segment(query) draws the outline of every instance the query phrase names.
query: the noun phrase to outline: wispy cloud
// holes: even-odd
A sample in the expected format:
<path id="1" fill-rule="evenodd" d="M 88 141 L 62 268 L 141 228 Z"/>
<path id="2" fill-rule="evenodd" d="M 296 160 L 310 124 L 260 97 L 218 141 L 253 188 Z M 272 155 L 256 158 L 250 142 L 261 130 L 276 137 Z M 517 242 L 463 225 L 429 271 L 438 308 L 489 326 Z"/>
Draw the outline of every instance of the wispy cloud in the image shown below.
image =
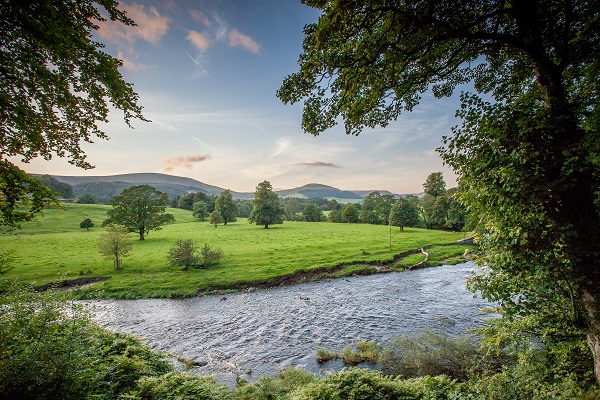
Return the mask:
<path id="1" fill-rule="evenodd" d="M 271 158 L 279 155 L 283 153 L 292 146 L 292 140 L 288 138 L 280 138 L 276 140 L 276 148 L 274 152 L 270 155 Z"/>
<path id="2" fill-rule="evenodd" d="M 121 8 L 128 13 L 126 15 L 136 22 L 136 26 L 128 26 L 121 23 L 109 20 L 99 23 L 99 28 L 98 33 L 101 38 L 116 44 L 120 44 L 124 41 L 131 46 L 139 39 L 146 41 L 153 44 L 157 44 L 169 28 L 171 22 L 171 18 L 161 15 L 155 7 L 150 7 L 147 9 L 142 5 L 133 2 L 131 5 L 123 4 Z"/>
<path id="3" fill-rule="evenodd" d="M 244 48 L 251 53 L 258 54 L 260 50 L 260 45 L 254 40 L 251 37 L 241 33 L 235 28 L 229 32 L 229 42 L 232 47 L 240 46 Z"/>
<path id="4" fill-rule="evenodd" d="M 195 46 L 198 50 L 202 51 L 206 51 L 211 45 L 211 41 L 208 36 L 205 35 L 196 31 L 192 30 L 187 34 L 186 38 L 189 42 Z"/>
<path id="5" fill-rule="evenodd" d="M 297 166 L 301 166 L 309 168 L 320 168 L 324 167 L 329 168 L 342 168 L 342 167 L 333 163 L 328 163 L 320 161 L 314 161 L 316 162 L 306 163 L 297 163 L 293 165 Z"/>
<path id="6" fill-rule="evenodd" d="M 196 21 L 200 22 L 205 26 L 210 28 L 212 24 L 209 19 L 207 15 L 200 11 L 195 9 L 190 9 L 189 11 L 189 15 Z"/>
<path id="7" fill-rule="evenodd" d="M 202 155 L 181 156 L 164 159 L 163 163 L 167 165 L 163 170 L 167 172 L 172 172 L 176 168 L 181 168 L 192 169 L 195 164 L 209 160 L 212 158 L 210 154 Z"/>
<path id="8" fill-rule="evenodd" d="M 118 54 L 117 58 L 121 60 L 123 64 L 123 68 L 124 68 L 131 71 L 142 71 L 147 69 L 149 67 L 146 65 L 134 62 L 130 57 L 124 55 L 123 52 L 119 51 L 118 50 Z"/>

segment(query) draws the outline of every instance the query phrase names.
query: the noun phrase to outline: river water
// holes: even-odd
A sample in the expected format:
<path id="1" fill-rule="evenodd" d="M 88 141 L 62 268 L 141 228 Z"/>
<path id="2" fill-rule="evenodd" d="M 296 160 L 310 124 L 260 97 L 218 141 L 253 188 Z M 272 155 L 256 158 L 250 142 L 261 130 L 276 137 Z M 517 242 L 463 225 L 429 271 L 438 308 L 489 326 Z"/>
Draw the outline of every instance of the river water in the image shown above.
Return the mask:
<path id="1" fill-rule="evenodd" d="M 455 336 L 467 334 L 467 329 L 482 325 L 481 319 L 485 314 L 480 310 L 489 304 L 465 289 L 466 278 L 478 270 L 471 262 L 457 265 L 402 272 L 344 278 L 248 292 L 183 299 L 101 300 L 92 302 L 96 321 L 107 328 L 146 337 L 151 347 L 198 362 L 193 371 L 202 374 L 216 374 L 218 380 L 230 384 L 239 376 L 253 381 L 265 374 L 273 374 L 289 365 L 302 367 L 310 372 L 318 372 L 324 369 L 337 369 L 342 366 L 340 361 L 318 365 L 314 351 L 320 347 L 338 350 L 361 339 L 384 342 L 394 336 L 405 334 L 415 335 L 427 329 Z"/>

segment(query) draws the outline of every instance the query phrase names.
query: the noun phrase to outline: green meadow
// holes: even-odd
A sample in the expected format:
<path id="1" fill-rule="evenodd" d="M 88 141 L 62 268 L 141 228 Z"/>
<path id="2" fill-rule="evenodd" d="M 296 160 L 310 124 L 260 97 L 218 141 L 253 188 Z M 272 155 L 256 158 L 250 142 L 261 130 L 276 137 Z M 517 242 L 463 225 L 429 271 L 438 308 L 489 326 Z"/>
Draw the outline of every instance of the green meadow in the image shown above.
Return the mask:
<path id="1" fill-rule="evenodd" d="M 0 229 L 0 248 L 13 252 L 16 260 L 0 277 L 4 286 L 12 282 L 31 283 L 40 286 L 48 283 L 84 278 L 106 277 L 111 279 L 75 290 L 79 297 L 127 298 L 192 296 L 198 293 L 252 286 L 307 271 L 334 269 L 340 274 L 347 274 L 374 270 L 369 265 L 390 261 L 398 254 L 430 245 L 449 244 L 465 237 L 466 233 L 458 233 L 407 228 L 403 232 L 393 227 L 390 249 L 390 227 L 377 225 L 292 222 L 272 226 L 268 229 L 250 224 L 244 219 L 217 227 L 194 219 L 190 211 L 178 209 L 167 209 L 175 216 L 176 222 L 148 234 L 145 241 L 139 241 L 136 234 L 129 234 L 133 249 L 128 257 L 124 259 L 122 270 L 114 271 L 112 260 L 106 260 L 98 253 L 97 242 L 104 229 L 100 226 L 111 206 L 67 204 L 61 209 L 50 209 L 34 221 L 22 224 L 22 229 Z M 222 248 L 224 256 L 220 263 L 204 269 L 193 269 L 186 271 L 168 265 L 167 253 L 176 239 L 192 238 L 200 245 L 207 243 L 213 248 Z M 447 260 L 456 261 L 468 246 L 454 245 L 429 247 L 430 261 L 439 264 Z M 79 228 L 79 223 L 86 218 L 91 218 L 95 226 L 89 230 Z M 417 262 L 422 261 L 422 254 L 410 256 Z M 406 266 L 413 262 L 409 259 L 395 265 Z"/>

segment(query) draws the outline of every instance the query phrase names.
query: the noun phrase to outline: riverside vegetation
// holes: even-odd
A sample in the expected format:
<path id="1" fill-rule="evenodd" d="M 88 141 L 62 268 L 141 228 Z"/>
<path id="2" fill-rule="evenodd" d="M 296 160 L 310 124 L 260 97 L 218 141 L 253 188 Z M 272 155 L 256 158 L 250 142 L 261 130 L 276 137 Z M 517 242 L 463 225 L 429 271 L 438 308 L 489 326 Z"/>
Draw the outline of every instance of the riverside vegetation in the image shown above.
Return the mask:
<path id="1" fill-rule="evenodd" d="M 98 252 L 97 243 L 104 229 L 93 227 L 88 230 L 79 228 L 79 222 L 87 218 L 98 222 L 105 219 L 109 206 L 99 205 L 65 204 L 62 209 L 47 209 L 44 217 L 22 224 L 22 230 L 0 229 L 0 247 L 14 254 L 12 266 L 4 269 L 2 276 L 4 286 L 16 280 L 40 286 L 54 282 L 71 281 L 82 277 L 87 282 L 99 278 L 110 278 L 91 286 L 79 288 L 75 292 L 78 297 L 131 298 L 188 296 L 215 291 L 279 284 L 298 273 L 305 279 L 313 279 L 376 272 L 378 265 L 392 261 L 397 254 L 411 252 L 425 246 L 451 244 L 464 237 L 464 233 L 448 232 L 406 228 L 401 233 L 398 227 L 391 230 L 392 239 L 390 248 L 390 227 L 374 225 L 290 222 L 265 230 L 242 219 L 216 229 L 210 223 L 196 221 L 189 210 L 169 209 L 176 222 L 153 232 L 143 242 L 130 233 L 131 252 L 123 260 L 122 269 L 115 271 L 113 263 Z M 169 265 L 169 251 L 176 242 L 183 239 L 191 239 L 223 250 L 224 256 L 218 264 L 204 268 L 184 270 Z M 462 256 L 469 245 L 455 245 L 430 247 L 428 263 L 439 265 L 446 259 L 465 260 Z M 420 252 L 405 259 L 401 258 L 386 268 L 400 270 L 422 261 L 424 256 Z"/>

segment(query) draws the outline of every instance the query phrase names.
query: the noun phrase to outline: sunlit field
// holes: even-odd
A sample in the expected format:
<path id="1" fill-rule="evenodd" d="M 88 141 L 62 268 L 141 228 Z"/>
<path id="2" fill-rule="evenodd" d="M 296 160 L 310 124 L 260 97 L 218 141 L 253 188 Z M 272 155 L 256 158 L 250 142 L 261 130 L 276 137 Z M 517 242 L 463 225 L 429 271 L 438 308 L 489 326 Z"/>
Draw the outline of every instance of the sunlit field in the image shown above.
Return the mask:
<path id="1" fill-rule="evenodd" d="M 97 242 L 104 229 L 100 227 L 110 206 L 68 204 L 61 210 L 47 210 L 44 217 L 22 225 L 22 230 L 0 230 L 0 248 L 13 252 L 16 259 L 13 264 L 1 277 L 4 285 L 14 281 L 32 283 L 37 285 L 79 278 L 106 277 L 111 279 L 77 290 L 78 294 L 84 297 L 94 296 L 126 298 L 188 296 L 218 288 L 232 287 L 237 284 L 258 282 L 323 267 L 332 267 L 348 263 L 369 263 L 389 261 L 397 254 L 429 245 L 450 243 L 465 237 L 466 233 L 457 233 L 406 228 L 402 233 L 397 227 L 391 230 L 391 249 L 389 227 L 376 225 L 292 222 L 272 226 L 268 229 L 248 223 L 245 219 L 217 227 L 194 219 L 190 210 L 168 209 L 175 217 L 176 223 L 148 233 L 145 241 L 138 241 L 138 235 L 130 233 L 133 250 L 123 262 L 123 270 L 115 271 L 112 260 L 104 259 L 97 250 Z M 207 243 L 213 248 L 221 248 L 225 255 L 219 264 L 203 269 L 192 269 L 185 271 L 169 265 L 167 258 L 168 251 L 177 239 L 193 238 L 200 245 Z M 440 263 L 445 258 L 462 254 L 466 246 L 449 246 L 439 253 L 432 249 L 430 257 Z M 95 226 L 88 231 L 78 227 L 84 218 L 91 218 Z M 420 261 L 418 254 L 414 259 Z"/>

